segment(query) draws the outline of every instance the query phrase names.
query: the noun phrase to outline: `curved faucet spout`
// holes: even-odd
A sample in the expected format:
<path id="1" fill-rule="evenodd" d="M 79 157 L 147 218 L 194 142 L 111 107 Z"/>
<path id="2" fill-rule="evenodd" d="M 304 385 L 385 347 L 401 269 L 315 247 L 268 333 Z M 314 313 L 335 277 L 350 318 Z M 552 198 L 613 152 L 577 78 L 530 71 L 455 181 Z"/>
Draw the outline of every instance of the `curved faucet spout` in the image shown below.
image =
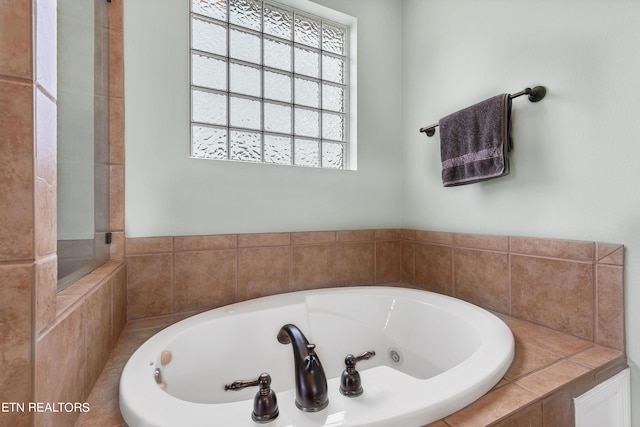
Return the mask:
<path id="1" fill-rule="evenodd" d="M 314 350 L 316 345 L 309 343 L 307 339 L 297 326 L 290 324 L 285 324 L 280 330 L 277 336 L 278 341 L 283 344 L 292 344 L 294 358 L 296 383 L 296 399 L 295 403 L 298 408 L 305 412 L 316 412 L 326 408 L 329 402 L 328 397 L 328 390 L 326 376 L 319 359 Z"/>

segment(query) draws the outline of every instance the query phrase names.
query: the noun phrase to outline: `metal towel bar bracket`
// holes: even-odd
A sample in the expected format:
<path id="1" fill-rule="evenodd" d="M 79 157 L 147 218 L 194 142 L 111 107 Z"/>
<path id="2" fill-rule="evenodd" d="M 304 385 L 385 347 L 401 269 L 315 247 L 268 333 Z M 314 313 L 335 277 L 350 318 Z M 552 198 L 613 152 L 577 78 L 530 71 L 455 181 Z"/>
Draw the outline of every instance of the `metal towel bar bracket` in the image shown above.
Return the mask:
<path id="1" fill-rule="evenodd" d="M 545 97 L 546 93 L 546 88 L 542 86 L 536 86 L 533 88 L 526 88 L 519 92 L 509 95 L 510 100 L 511 99 L 519 97 L 523 95 L 528 95 L 529 102 L 537 102 L 541 100 Z M 435 133 L 435 128 L 439 126 L 438 124 L 432 124 L 432 125 L 425 127 L 420 128 L 419 132 L 424 132 L 427 136 L 432 137 Z"/>

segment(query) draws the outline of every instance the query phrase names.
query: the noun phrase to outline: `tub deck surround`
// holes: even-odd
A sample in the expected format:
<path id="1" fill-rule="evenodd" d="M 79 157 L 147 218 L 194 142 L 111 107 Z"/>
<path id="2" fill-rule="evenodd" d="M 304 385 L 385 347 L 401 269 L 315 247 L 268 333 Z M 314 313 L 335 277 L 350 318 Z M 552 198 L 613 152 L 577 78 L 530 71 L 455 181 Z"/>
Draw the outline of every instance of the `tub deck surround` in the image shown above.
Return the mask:
<path id="1" fill-rule="evenodd" d="M 495 313 L 512 329 L 516 344 L 514 361 L 502 380 L 487 394 L 467 407 L 437 422 L 430 424 L 429 427 L 481 427 L 485 426 L 516 427 L 527 425 L 533 427 L 553 427 L 573 424 L 572 399 L 627 367 L 626 358 L 622 352 L 576 337 L 506 315 Z M 122 427 L 126 426 L 119 411 L 118 390 L 121 372 L 128 359 L 143 342 L 166 327 L 196 312 L 136 320 L 128 322 L 92 392 L 88 399 L 92 411 L 80 415 L 75 427 Z M 407 284 L 393 283 L 399 287 Z"/>
<path id="2" fill-rule="evenodd" d="M 624 247 L 620 244 L 511 236 L 482 235 L 402 229 L 360 230 L 135 238 L 126 238 L 126 255 L 128 271 L 128 320 L 210 309 L 244 300 L 287 292 L 325 287 L 384 284 L 400 281 L 423 289 L 456 297 L 488 309 L 540 324 L 609 347 L 624 350 L 624 324 L 623 279 Z"/>

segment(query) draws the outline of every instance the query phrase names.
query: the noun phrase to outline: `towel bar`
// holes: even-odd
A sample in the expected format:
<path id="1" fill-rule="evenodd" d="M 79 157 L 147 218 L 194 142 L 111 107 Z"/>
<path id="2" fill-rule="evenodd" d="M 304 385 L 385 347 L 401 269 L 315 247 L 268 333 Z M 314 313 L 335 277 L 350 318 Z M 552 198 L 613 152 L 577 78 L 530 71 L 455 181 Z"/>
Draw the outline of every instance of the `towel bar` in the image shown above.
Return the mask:
<path id="1" fill-rule="evenodd" d="M 537 102 L 541 100 L 545 97 L 546 93 L 546 88 L 542 86 L 536 86 L 533 88 L 526 88 L 523 90 L 514 94 L 509 95 L 510 100 L 511 99 L 519 97 L 523 95 L 528 95 L 529 102 Z M 435 133 L 435 128 L 439 126 L 439 124 L 432 124 L 432 125 L 425 127 L 420 128 L 419 132 L 424 132 L 427 136 L 432 137 Z"/>

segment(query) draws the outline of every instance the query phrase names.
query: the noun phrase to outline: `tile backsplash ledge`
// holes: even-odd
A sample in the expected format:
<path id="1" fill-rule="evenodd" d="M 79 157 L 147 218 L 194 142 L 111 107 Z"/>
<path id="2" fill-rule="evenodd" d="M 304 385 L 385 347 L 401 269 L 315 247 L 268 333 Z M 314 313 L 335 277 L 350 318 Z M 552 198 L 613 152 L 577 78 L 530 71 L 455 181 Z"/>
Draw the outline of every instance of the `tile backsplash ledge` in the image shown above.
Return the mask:
<path id="1" fill-rule="evenodd" d="M 491 310 L 555 329 L 604 346 L 624 351 L 623 267 L 624 263 L 624 248 L 622 244 L 509 236 L 482 235 L 402 229 L 364 230 L 156 237 L 126 239 L 128 320 L 201 311 L 253 298 L 286 292 L 333 286 L 373 285 L 399 282 L 462 299 Z"/>

